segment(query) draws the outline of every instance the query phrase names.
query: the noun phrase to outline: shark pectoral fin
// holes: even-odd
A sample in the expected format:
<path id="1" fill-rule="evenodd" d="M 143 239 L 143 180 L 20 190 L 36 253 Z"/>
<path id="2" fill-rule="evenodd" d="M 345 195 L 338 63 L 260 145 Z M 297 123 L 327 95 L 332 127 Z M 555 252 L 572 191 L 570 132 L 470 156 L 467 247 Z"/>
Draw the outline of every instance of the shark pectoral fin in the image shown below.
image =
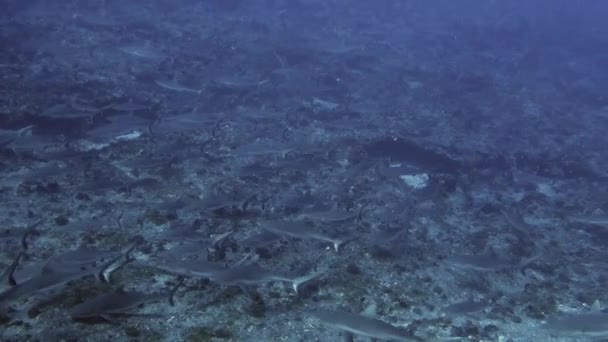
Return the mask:
<path id="1" fill-rule="evenodd" d="M 361 315 L 371 318 L 377 319 L 377 305 L 375 304 L 370 304 L 366 309 L 361 312 Z"/>
<path id="2" fill-rule="evenodd" d="M 339 253 L 341 248 L 346 244 L 358 239 L 360 237 L 352 236 L 354 237 L 350 237 L 343 239 L 338 239 L 340 238 L 334 239 L 332 239 L 332 243 L 335 251 L 337 253 Z"/>
<path id="3" fill-rule="evenodd" d="M 184 284 L 185 280 L 185 277 L 180 276 L 179 278 L 178 276 L 178 281 L 177 283 L 169 293 L 168 298 L 168 299 L 170 306 L 175 306 L 175 296 L 180 287 Z"/>
<path id="4" fill-rule="evenodd" d="M 17 286 L 17 282 L 14 277 L 14 272 L 17 267 L 22 256 L 23 256 L 23 252 L 20 252 L 11 264 L 0 276 L 0 281 L 4 281 L 6 279 L 7 282 L 10 287 L 13 287 Z"/>
<path id="5" fill-rule="evenodd" d="M 295 293 L 298 294 L 300 286 L 310 281 L 315 279 L 320 276 L 323 272 L 314 272 L 314 273 L 293 279 L 291 282 Z"/>

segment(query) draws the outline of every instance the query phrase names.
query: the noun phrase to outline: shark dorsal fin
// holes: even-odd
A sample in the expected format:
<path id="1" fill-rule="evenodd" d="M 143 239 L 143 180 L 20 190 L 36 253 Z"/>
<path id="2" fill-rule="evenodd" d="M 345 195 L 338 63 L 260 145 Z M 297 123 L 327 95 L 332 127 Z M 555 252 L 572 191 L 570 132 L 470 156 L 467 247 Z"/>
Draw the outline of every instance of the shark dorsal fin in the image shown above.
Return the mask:
<path id="1" fill-rule="evenodd" d="M 377 316 L 377 305 L 375 304 L 371 304 L 367 307 L 360 314 L 369 318 L 374 318 L 374 320 Z"/>

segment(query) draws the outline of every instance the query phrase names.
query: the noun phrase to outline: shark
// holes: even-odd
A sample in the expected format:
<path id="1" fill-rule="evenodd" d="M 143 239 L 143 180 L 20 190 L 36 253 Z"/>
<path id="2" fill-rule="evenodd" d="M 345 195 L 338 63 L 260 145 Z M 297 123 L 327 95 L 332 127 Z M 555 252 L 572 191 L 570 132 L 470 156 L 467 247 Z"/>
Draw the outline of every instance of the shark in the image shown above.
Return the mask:
<path id="1" fill-rule="evenodd" d="M 245 263 L 212 273 L 209 280 L 228 285 L 237 285 L 242 287 L 254 285 L 254 286 L 263 284 L 274 281 L 278 281 L 290 283 L 295 293 L 298 294 L 301 286 L 319 277 L 323 273 L 319 272 L 315 272 L 301 276 L 291 276 L 263 268 L 258 263 Z"/>
<path id="2" fill-rule="evenodd" d="M 443 338 L 431 338 L 431 339 L 415 336 L 405 331 L 398 327 L 381 320 L 365 314 L 356 314 L 342 311 L 328 310 L 316 310 L 311 312 L 311 315 L 318 320 L 324 325 L 341 330 L 345 335 L 347 341 L 352 341 L 355 335 L 367 337 L 373 340 L 378 339 L 390 341 L 407 342 L 433 342 L 457 340 L 453 337 Z"/>
<path id="3" fill-rule="evenodd" d="M 133 250 L 133 246 L 126 251 L 110 251 L 87 248 L 80 248 L 52 256 L 45 262 L 39 270 L 30 277 L 22 281 L 15 277 L 15 271 L 21 257 L 19 255 L 16 259 L 2 275 L 3 281 L 7 279 L 10 287 L 0 292 L 0 308 L 4 307 L 23 298 L 45 291 L 51 291 L 62 287 L 72 281 L 92 276 L 103 282 L 109 282 L 111 274 L 130 260 L 129 253 Z"/>
<path id="4" fill-rule="evenodd" d="M 211 278 L 219 272 L 224 272 L 227 268 L 223 265 L 219 263 L 215 263 L 204 260 L 196 259 L 188 259 L 182 260 L 164 261 L 148 265 L 144 265 L 174 275 L 192 278 L 207 279 Z"/>
<path id="5" fill-rule="evenodd" d="M 117 291 L 117 292 L 104 293 L 76 305 L 70 311 L 71 318 L 74 320 L 85 320 L 99 318 L 106 320 L 104 321 L 112 322 L 112 316 L 121 315 L 136 315 L 130 314 L 131 310 L 135 309 L 141 305 L 162 300 L 171 297 L 165 293 L 154 293 L 150 294 L 146 293 Z"/>
<path id="6" fill-rule="evenodd" d="M 550 318 L 542 327 L 553 334 L 558 335 L 589 338 L 604 338 L 608 337 L 608 313 L 597 311 L 589 311 L 591 312 L 577 313 L 571 313 L 559 315 L 555 317 Z"/>
<path id="7" fill-rule="evenodd" d="M 608 215 L 603 214 L 601 215 L 577 215 L 569 216 L 568 218 L 570 221 L 585 224 L 595 225 L 604 227 L 608 227 Z"/>
<path id="8" fill-rule="evenodd" d="M 156 80 L 155 83 L 162 88 L 173 91 L 177 92 L 194 93 L 199 95 L 205 90 L 203 89 L 196 89 L 185 86 L 176 82 L 177 81 L 165 80 Z"/>
<path id="9" fill-rule="evenodd" d="M 315 225 L 305 221 L 268 220 L 260 223 L 260 227 L 264 230 L 279 235 L 287 236 L 295 238 L 318 240 L 331 243 L 335 251 L 339 252 L 340 248 L 346 243 L 354 239 L 352 238 L 345 239 L 336 237 L 332 237 L 318 230 Z"/>

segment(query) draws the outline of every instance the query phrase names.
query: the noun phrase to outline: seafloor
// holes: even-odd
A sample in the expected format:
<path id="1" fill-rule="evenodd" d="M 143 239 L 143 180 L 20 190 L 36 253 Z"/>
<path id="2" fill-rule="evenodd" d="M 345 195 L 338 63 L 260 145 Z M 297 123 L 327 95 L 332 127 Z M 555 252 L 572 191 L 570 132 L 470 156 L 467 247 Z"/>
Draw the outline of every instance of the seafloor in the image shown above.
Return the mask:
<path id="1" fill-rule="evenodd" d="M 467 341 L 587 341 L 608 338 L 608 265 L 607 162 L 608 94 L 608 29 L 594 20 L 592 8 L 571 14 L 566 7 L 479 1 L 379 1 L 213 1 L 6 1 L 0 21 L 0 193 L 1 245 L 0 340 L 5 341 L 315 341 L 366 340 L 366 336 L 404 341 L 389 332 L 417 340 L 452 337 Z M 364 317 L 392 325 L 364 324 Z M 565 20 L 585 14 L 585 20 Z"/>

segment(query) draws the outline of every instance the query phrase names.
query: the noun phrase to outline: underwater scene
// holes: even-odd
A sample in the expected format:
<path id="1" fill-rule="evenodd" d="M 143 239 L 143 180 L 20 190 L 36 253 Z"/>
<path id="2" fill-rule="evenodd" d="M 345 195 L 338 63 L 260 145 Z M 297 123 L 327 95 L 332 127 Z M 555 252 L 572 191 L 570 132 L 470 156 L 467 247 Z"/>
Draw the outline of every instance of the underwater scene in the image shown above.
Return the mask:
<path id="1" fill-rule="evenodd" d="M 557 0 L 147 0 L 1 0 L 0 23 L 0 342 L 150 341 L 219 342 L 421 342 L 460 341 L 515 342 L 608 341 L 608 1 Z"/>

